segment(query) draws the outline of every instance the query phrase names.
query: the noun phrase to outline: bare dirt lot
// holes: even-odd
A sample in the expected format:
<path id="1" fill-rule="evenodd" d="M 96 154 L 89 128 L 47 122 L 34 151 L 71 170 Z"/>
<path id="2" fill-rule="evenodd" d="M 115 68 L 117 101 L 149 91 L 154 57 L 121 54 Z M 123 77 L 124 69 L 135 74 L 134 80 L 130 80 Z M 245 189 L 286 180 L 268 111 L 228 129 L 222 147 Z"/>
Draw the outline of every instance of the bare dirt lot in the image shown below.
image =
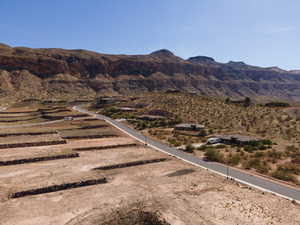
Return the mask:
<path id="1" fill-rule="evenodd" d="M 141 203 L 146 211 L 156 212 L 171 225 L 244 224 L 277 224 L 296 225 L 300 224 L 300 206 L 282 198 L 245 187 L 203 169 L 195 167 L 140 144 L 136 146 L 78 152 L 80 157 L 31 163 L 0 167 L 0 225 L 88 225 L 111 224 L 106 222 L 111 216 L 112 211 L 127 208 L 135 210 L 131 205 Z M 118 137 L 77 140 L 67 140 L 67 144 L 47 146 L 4 149 L 0 150 L 0 162 L 4 159 L 13 159 L 28 158 L 65 152 L 73 152 L 75 148 L 80 148 L 129 144 L 137 142 L 116 130 L 110 126 L 111 131 L 117 133 Z M 30 195 L 19 198 L 9 198 L 10 194 L 23 191 L 98 178 L 107 178 L 107 183 L 58 191 L 36 195 Z M 98 167 L 143 160 L 158 159 L 168 157 L 167 161 L 110 170 L 93 170 Z M 76 120 L 76 125 L 71 122 L 66 122 L 48 127 L 58 129 L 70 128 L 74 130 L 86 125 L 82 119 L 81 123 Z M 21 132 L 24 128 L 19 129 L 14 128 L 11 132 Z M 98 121 L 89 121 L 90 125 L 104 122 Z M 41 127 L 34 127 L 35 131 L 48 129 Z M 81 134 L 83 129 L 78 129 Z M 28 135 L 28 140 L 33 137 Z M 4 133 L 8 130 L 0 130 Z"/>

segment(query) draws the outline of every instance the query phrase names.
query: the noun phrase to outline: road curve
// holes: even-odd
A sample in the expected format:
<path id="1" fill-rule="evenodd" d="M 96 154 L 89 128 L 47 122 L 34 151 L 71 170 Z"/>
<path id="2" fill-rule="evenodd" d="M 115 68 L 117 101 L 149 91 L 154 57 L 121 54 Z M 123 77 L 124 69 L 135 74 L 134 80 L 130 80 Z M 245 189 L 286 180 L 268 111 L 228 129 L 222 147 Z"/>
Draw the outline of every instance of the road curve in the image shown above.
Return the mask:
<path id="1" fill-rule="evenodd" d="M 202 160 L 184 152 L 152 140 L 142 135 L 135 130 L 127 127 L 120 123 L 108 117 L 82 109 L 82 106 L 74 106 L 73 109 L 77 111 L 91 115 L 99 119 L 104 120 L 115 127 L 137 140 L 150 146 L 160 151 L 189 163 L 193 165 L 207 169 L 213 172 L 226 177 L 228 172 L 228 166 L 212 162 L 209 162 Z M 300 190 L 295 189 L 286 185 L 275 182 L 274 181 L 255 176 L 236 169 L 230 168 L 229 173 L 229 177 L 239 182 L 253 187 L 260 190 L 267 192 L 272 193 L 276 195 L 290 200 L 294 200 L 298 203 L 300 203 Z"/>

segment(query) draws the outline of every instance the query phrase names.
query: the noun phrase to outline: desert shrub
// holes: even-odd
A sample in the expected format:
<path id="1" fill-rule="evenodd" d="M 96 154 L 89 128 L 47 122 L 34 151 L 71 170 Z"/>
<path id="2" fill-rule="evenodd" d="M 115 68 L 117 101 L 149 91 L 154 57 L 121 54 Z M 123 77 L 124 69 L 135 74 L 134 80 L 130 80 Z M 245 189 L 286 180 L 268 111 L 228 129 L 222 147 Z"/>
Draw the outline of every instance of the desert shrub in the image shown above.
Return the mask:
<path id="1" fill-rule="evenodd" d="M 256 150 L 258 149 L 254 146 L 250 145 L 245 145 L 244 147 L 244 151 L 251 153 L 255 151 Z"/>
<path id="2" fill-rule="evenodd" d="M 239 164 L 241 160 L 240 154 L 230 154 L 227 158 L 226 160 L 227 164 L 232 165 L 234 166 Z"/>
<path id="3" fill-rule="evenodd" d="M 190 144 L 188 144 L 185 149 L 186 152 L 188 152 L 192 153 L 194 149 L 194 147 Z"/>
<path id="4" fill-rule="evenodd" d="M 220 144 L 221 145 L 216 145 L 215 148 L 218 149 L 222 149 L 226 148 L 226 145 Z"/>
<path id="5" fill-rule="evenodd" d="M 284 170 L 278 169 L 276 171 L 272 173 L 272 177 L 285 181 L 289 181 L 296 182 L 296 178 L 289 172 Z"/>
<path id="6" fill-rule="evenodd" d="M 257 150 L 266 150 L 271 147 L 272 143 L 272 141 L 270 140 L 264 139 L 266 140 L 256 141 L 251 141 L 247 143 L 248 144 L 244 146 L 244 150 L 251 153 Z"/>
<path id="7" fill-rule="evenodd" d="M 212 148 L 208 148 L 207 150 L 206 148 L 205 156 L 207 160 L 218 162 L 223 162 L 224 157 L 223 154 L 222 154 L 218 151 Z"/>
<path id="8" fill-rule="evenodd" d="M 244 104 L 243 102 L 244 107 L 249 107 L 251 104 L 251 99 L 248 97 L 247 96 L 244 100 Z"/>
<path id="9" fill-rule="evenodd" d="M 119 207 L 114 209 L 110 214 L 99 217 L 99 221 L 92 224 L 107 225 L 171 225 L 165 221 L 161 216 L 160 212 L 145 211 L 145 206 L 141 205 L 141 203 L 136 203 L 138 204 L 131 204 L 133 205 Z"/>
<path id="10" fill-rule="evenodd" d="M 264 153 L 262 152 L 256 152 L 254 155 L 255 158 L 260 158 L 264 156 Z"/>
<path id="11" fill-rule="evenodd" d="M 110 116 L 116 113 L 121 112 L 121 110 L 116 107 L 112 106 L 108 107 L 107 107 L 103 109 L 102 113 L 107 116 Z"/>
<path id="12" fill-rule="evenodd" d="M 197 150 L 204 151 L 208 148 L 207 147 L 206 145 L 203 145 L 199 147 L 198 146 Z"/>
<path id="13" fill-rule="evenodd" d="M 260 173 L 267 174 L 270 168 L 269 168 L 267 163 L 265 162 L 266 161 L 262 162 L 258 159 L 249 159 L 251 160 L 247 161 L 244 167 L 247 169 L 251 169 L 252 168 L 259 172 Z"/>
<path id="14" fill-rule="evenodd" d="M 275 150 L 272 150 L 267 152 L 267 156 L 274 159 L 281 159 L 283 154 L 281 153 L 283 152 L 279 152 Z"/>
<path id="15" fill-rule="evenodd" d="M 271 145 L 274 143 L 270 140 L 266 139 L 262 140 L 259 142 L 263 145 Z"/>
<path id="16" fill-rule="evenodd" d="M 286 152 L 290 153 L 297 152 L 299 149 L 293 145 L 288 145 L 290 146 L 286 146 Z"/>
<path id="17" fill-rule="evenodd" d="M 269 102 L 271 103 L 266 103 L 265 106 L 268 107 L 288 107 L 291 105 L 289 103 L 281 102 Z"/>
<path id="18" fill-rule="evenodd" d="M 203 137 L 207 136 L 207 134 L 206 130 L 202 129 L 203 130 L 199 131 L 198 136 Z"/>
<path id="19" fill-rule="evenodd" d="M 171 145 L 176 147 L 181 145 L 181 142 L 179 141 L 175 138 L 169 138 L 168 141 Z"/>
<path id="20" fill-rule="evenodd" d="M 283 165 L 280 165 L 278 168 L 278 170 L 287 172 L 292 173 L 298 175 L 300 174 L 300 166 L 292 163 L 287 163 Z"/>

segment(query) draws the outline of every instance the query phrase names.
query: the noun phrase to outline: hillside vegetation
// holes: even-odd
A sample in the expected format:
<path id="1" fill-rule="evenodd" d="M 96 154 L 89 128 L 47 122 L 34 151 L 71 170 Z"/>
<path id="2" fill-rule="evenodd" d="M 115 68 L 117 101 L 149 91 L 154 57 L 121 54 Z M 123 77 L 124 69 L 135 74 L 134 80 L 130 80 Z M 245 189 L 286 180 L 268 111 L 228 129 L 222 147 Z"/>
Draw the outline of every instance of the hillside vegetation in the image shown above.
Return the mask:
<path id="1" fill-rule="evenodd" d="M 184 122 L 196 122 L 204 125 L 215 132 L 224 131 L 234 131 L 245 132 L 260 135 L 258 136 L 269 138 L 280 138 L 291 141 L 296 141 L 300 140 L 300 120 L 289 115 L 284 109 L 278 108 L 265 107 L 257 105 L 252 105 L 248 107 L 241 106 L 243 105 L 227 103 L 222 100 L 206 97 L 187 94 L 173 94 L 157 93 L 144 95 L 141 99 L 137 100 L 145 103 L 147 111 L 157 109 L 166 110 L 180 117 Z"/>

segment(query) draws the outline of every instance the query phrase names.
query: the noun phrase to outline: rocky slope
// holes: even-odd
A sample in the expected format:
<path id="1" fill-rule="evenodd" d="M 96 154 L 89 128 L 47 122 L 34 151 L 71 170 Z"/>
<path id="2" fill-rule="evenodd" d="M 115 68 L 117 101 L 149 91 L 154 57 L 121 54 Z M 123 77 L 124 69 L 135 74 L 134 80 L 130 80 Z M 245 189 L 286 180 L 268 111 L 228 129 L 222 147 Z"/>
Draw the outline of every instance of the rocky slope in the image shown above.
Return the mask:
<path id="1" fill-rule="evenodd" d="M 222 97 L 227 96 L 238 98 L 246 96 L 262 100 L 271 98 L 300 101 L 300 76 L 298 72 L 292 71 L 285 71 L 275 67 L 267 68 L 262 68 L 248 65 L 242 62 L 231 62 L 224 64 L 215 62 L 213 58 L 203 56 L 195 57 L 185 60 L 176 56 L 168 50 L 160 50 L 147 55 L 110 55 L 81 50 L 47 49 L 35 49 L 20 47 L 13 48 L 0 43 L 0 97 L 29 98 L 77 98 L 92 97 L 103 94 L 126 94 L 135 92 L 177 89 L 184 91 Z"/>

